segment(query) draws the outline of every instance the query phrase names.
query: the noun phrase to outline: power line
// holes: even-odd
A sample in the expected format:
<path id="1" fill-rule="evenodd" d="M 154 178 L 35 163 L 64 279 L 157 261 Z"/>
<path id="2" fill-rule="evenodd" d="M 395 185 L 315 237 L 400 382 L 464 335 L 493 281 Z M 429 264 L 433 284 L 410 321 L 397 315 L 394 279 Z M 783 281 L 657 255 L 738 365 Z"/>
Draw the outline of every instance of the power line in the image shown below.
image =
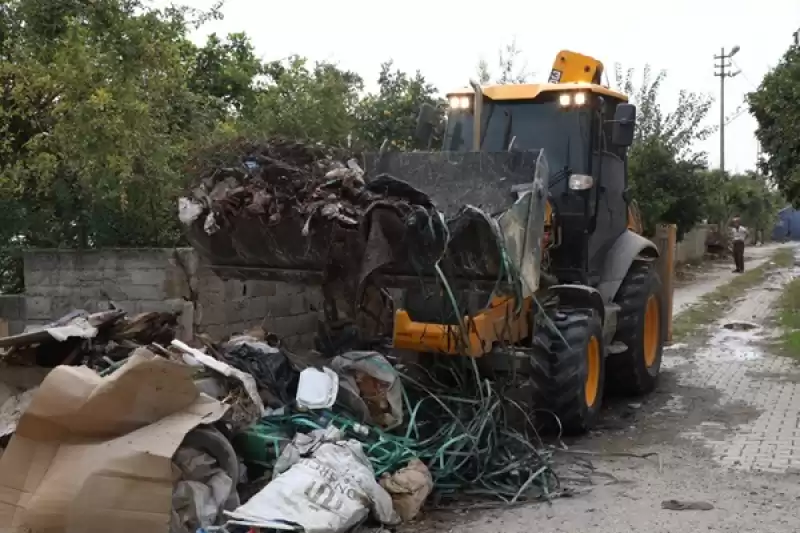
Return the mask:
<path id="1" fill-rule="evenodd" d="M 728 125 L 741 116 L 748 110 L 745 106 L 740 106 L 733 114 L 726 119 L 725 123 L 726 127 Z"/>
<path id="2" fill-rule="evenodd" d="M 757 89 L 758 87 L 756 84 L 751 81 L 744 71 L 737 62 L 733 59 L 731 59 L 732 64 L 737 68 L 739 72 L 746 81 L 750 84 L 753 89 Z"/>

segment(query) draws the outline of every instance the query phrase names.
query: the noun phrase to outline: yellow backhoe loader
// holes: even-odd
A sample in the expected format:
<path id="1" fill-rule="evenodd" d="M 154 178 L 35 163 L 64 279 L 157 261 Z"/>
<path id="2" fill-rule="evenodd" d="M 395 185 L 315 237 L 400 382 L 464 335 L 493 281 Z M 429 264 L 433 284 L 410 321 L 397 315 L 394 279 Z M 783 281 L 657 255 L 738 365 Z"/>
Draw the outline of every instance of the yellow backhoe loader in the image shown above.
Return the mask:
<path id="1" fill-rule="evenodd" d="M 428 196 L 443 217 L 462 217 L 448 226 L 447 267 L 439 260 L 434 268 L 414 267 L 413 254 L 396 255 L 367 271 L 377 285 L 406 288 L 403 303 L 394 310 L 392 339 L 394 348 L 416 352 L 477 358 L 489 373 L 513 366 L 525 379 L 531 406 L 557 414 L 563 429 L 576 434 L 589 429 L 596 420 L 607 385 L 624 394 L 642 394 L 653 390 L 659 373 L 669 317 L 656 266 L 658 247 L 644 237 L 628 192 L 626 154 L 634 139 L 636 110 L 626 96 L 602 85 L 603 63 L 577 53 L 562 50 L 557 57 L 547 84 L 475 85 L 448 93 L 441 151 L 397 153 L 387 149 L 364 157 L 367 176 L 390 175 Z M 261 236 L 261 242 L 273 248 L 275 261 L 236 258 L 215 253 L 212 246 L 198 247 L 221 276 L 267 279 L 318 280 L 325 267 L 320 249 L 331 244 L 325 241 L 303 243 L 298 233 L 281 241 L 274 235 Z M 436 110 L 425 107 L 419 115 L 418 136 L 429 140 L 437 127 Z"/>

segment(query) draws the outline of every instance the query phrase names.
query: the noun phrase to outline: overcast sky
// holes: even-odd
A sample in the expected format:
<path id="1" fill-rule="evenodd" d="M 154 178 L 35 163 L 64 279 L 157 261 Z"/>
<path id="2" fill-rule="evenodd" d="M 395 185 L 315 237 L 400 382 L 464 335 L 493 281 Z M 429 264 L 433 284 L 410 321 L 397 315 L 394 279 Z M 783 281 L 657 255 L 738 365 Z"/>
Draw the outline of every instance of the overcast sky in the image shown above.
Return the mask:
<path id="1" fill-rule="evenodd" d="M 584 0 L 545 3 L 529 0 L 486 1 L 406 0 L 399 2 L 356 0 L 277 2 L 265 0 L 226 0 L 223 10 L 225 19 L 205 25 L 195 37 L 200 43 L 210 31 L 222 34 L 244 30 L 252 39 L 257 53 L 267 61 L 298 53 L 311 59 L 337 61 L 342 67 L 360 73 L 369 83 L 376 79 L 380 63 L 391 58 L 399 68 L 410 71 L 419 70 L 443 92 L 466 84 L 481 57 L 495 67 L 498 50 L 514 37 L 537 81 L 545 81 L 557 51 L 567 49 L 593 56 L 603 61 L 611 81 L 615 63 L 639 69 L 649 62 L 654 69 L 665 69 L 669 75 L 661 97 L 666 110 L 675 103 L 678 91 L 684 88 L 713 95 L 717 99 L 708 120 L 719 124 L 719 78 L 714 77 L 714 55 L 737 44 L 742 48 L 734 59 L 742 74 L 726 81 L 726 116 L 734 116 L 748 91 L 752 90 L 791 44 L 793 32 L 800 27 L 800 0 L 745 0 L 740 3 L 718 0 L 698 0 L 589 2 Z M 753 168 L 756 158 L 755 121 L 745 111 L 726 127 L 726 167 L 731 172 Z M 707 151 L 712 165 L 719 165 L 719 137 L 718 133 L 697 148 Z M 185 0 L 177 2 L 200 8 L 209 8 L 213 0 Z"/>

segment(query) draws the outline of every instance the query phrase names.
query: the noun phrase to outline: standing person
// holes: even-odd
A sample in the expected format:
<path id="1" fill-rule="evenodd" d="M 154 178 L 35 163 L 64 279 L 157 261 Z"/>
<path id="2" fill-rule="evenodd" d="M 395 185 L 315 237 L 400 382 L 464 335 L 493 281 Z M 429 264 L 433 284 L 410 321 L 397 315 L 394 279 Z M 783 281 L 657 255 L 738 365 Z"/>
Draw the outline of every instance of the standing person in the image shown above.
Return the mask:
<path id="1" fill-rule="evenodd" d="M 745 243 L 748 233 L 747 229 L 740 224 L 740 218 L 737 216 L 732 219 L 731 235 L 733 256 L 734 256 L 735 268 L 734 272 L 739 273 L 744 272 L 744 251 Z"/>

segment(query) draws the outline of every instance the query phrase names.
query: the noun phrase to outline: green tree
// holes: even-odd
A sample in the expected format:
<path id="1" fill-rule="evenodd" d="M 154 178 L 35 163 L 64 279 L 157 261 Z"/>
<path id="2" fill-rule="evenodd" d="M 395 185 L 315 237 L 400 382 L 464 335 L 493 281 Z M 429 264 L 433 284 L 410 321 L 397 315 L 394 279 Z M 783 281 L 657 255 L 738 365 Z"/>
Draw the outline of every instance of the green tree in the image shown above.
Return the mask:
<path id="1" fill-rule="evenodd" d="M 367 150 L 377 150 L 386 138 L 394 146 L 401 150 L 426 149 L 415 137 L 416 121 L 422 104 L 429 104 L 441 110 L 444 102 L 438 97 L 436 88 L 428 82 L 419 71 L 412 76 L 402 71 L 393 69 L 393 63 L 389 61 L 382 64 L 378 81 L 379 88 L 377 93 L 368 95 L 360 101 L 356 111 L 359 131 L 357 136 Z M 433 139 L 433 145 L 437 144 L 438 139 Z"/>
<path id="2" fill-rule="evenodd" d="M 174 244 L 180 235 L 173 211 L 175 198 L 182 185 L 180 166 L 188 146 L 205 136 L 213 124 L 209 95 L 194 93 L 189 87 L 193 46 L 187 37 L 188 25 L 198 21 L 190 11 L 174 8 L 155 10 L 136 0 L 49 0 L 8 0 L 3 4 L 0 76 L 4 89 L 0 97 L 0 245 L 7 249 L 22 246 L 61 246 L 76 247 Z"/>
<path id="3" fill-rule="evenodd" d="M 661 87 L 667 75 L 665 70 L 660 71 L 654 76 L 650 66 L 646 64 L 639 82 L 636 82 L 635 69 L 624 70 L 618 63 L 615 67 L 615 77 L 617 89 L 627 95 L 632 103 L 637 104 L 637 124 L 635 142 L 654 137 L 659 139 L 675 152 L 677 157 L 684 158 L 692 156 L 695 143 L 706 139 L 716 131 L 717 127 L 705 123 L 713 101 L 713 97 L 686 90 L 680 90 L 677 104 L 672 111 L 664 111 L 659 100 Z"/>
<path id="4" fill-rule="evenodd" d="M 679 160 L 671 147 L 657 138 L 651 137 L 638 142 L 630 152 L 628 166 L 631 195 L 639 205 L 646 234 L 653 235 L 658 223 L 676 223 L 679 239 L 697 223 L 703 219 L 706 209 L 707 186 L 701 175 L 702 165 L 693 160 Z"/>
<path id="5" fill-rule="evenodd" d="M 654 76 L 651 68 L 646 66 L 637 84 L 634 69 L 623 70 L 620 65 L 616 65 L 615 74 L 617 89 L 629 96 L 631 102 L 637 105 L 637 125 L 634 142 L 629 152 L 629 177 L 631 184 L 632 197 L 639 203 L 646 228 L 651 233 L 658 222 L 676 223 L 679 238 L 705 217 L 708 204 L 709 184 L 704 181 L 705 154 L 694 151 L 695 143 L 708 137 L 715 129 L 704 124 L 712 102 L 710 97 L 684 90 L 680 92 L 677 106 L 671 111 L 664 111 L 659 100 L 660 90 L 666 75 L 664 70 Z"/>
<path id="6" fill-rule="evenodd" d="M 214 33 L 209 36 L 205 45 L 194 53 L 194 63 L 189 84 L 190 89 L 195 93 L 210 95 L 218 100 L 222 113 L 241 113 L 244 109 L 254 106 L 259 87 L 256 80 L 265 72 L 262 63 L 256 56 L 250 39 L 244 33 L 233 33 L 223 40 Z"/>
<path id="7" fill-rule="evenodd" d="M 773 190 L 770 185 L 764 177 L 753 172 L 743 174 L 725 175 L 718 169 L 704 172 L 704 180 L 707 184 L 708 193 L 707 198 L 707 214 L 709 219 L 726 227 L 733 216 L 740 216 L 744 225 L 755 231 L 770 232 L 776 221 L 778 212 L 785 202 L 779 193 Z"/>
<path id="8" fill-rule="evenodd" d="M 761 170 L 772 179 L 785 197 L 797 207 L 800 207 L 800 47 L 794 45 L 786 52 L 777 66 L 765 76 L 757 90 L 749 94 L 747 99 L 751 113 L 758 123 L 756 136 L 761 145 L 764 157 L 761 163 Z"/>
<path id="9" fill-rule="evenodd" d="M 259 136 L 280 136 L 313 140 L 330 144 L 344 145 L 357 126 L 355 115 L 359 100 L 359 94 L 363 87 L 362 79 L 355 73 L 341 70 L 334 64 L 322 62 L 311 65 L 307 59 L 297 56 L 284 60 L 267 63 L 263 67 L 264 80 L 256 92 L 253 106 L 241 118 L 233 132 Z"/>

